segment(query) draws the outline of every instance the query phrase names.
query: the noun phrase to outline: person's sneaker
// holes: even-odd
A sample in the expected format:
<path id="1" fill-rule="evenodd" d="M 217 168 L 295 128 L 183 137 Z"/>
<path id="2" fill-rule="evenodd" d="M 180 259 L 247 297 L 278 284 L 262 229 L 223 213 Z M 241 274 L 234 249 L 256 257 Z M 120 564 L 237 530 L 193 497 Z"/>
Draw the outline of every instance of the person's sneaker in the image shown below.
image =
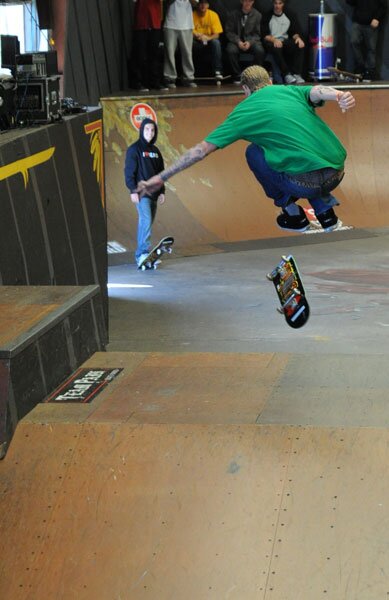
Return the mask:
<path id="1" fill-rule="evenodd" d="M 148 87 L 141 83 L 138 83 L 134 85 L 133 88 L 134 89 L 140 92 L 148 92 L 150 91 Z"/>
<path id="2" fill-rule="evenodd" d="M 368 83 L 369 83 L 375 80 L 376 78 L 375 72 L 372 70 L 367 70 L 363 73 L 362 80 L 363 82 Z"/>
<path id="3" fill-rule="evenodd" d="M 290 73 L 288 73 L 288 74 L 284 76 L 284 80 L 285 84 L 289 85 L 296 84 L 297 82 L 296 77 Z"/>
<path id="4" fill-rule="evenodd" d="M 176 89 L 176 85 L 174 81 L 167 81 L 166 84 L 166 88 L 171 89 Z"/>
<path id="5" fill-rule="evenodd" d="M 154 87 L 152 87 L 152 90 L 159 91 L 167 91 L 169 89 L 167 85 L 163 84 L 159 84 Z"/>
<path id="6" fill-rule="evenodd" d="M 304 84 L 305 82 L 305 81 L 301 75 L 297 74 L 295 74 L 293 75 L 296 80 L 296 83 L 299 84 Z"/>
<path id="7" fill-rule="evenodd" d="M 197 88 L 197 83 L 192 80 L 185 80 L 184 79 L 183 84 L 184 87 Z"/>
<path id="8" fill-rule="evenodd" d="M 141 254 L 139 258 L 136 261 L 138 267 L 139 269 L 142 263 L 148 255 L 148 253 L 143 253 L 145 254 Z"/>
<path id="9" fill-rule="evenodd" d="M 299 205 L 299 215 L 289 215 L 285 210 L 277 216 L 276 220 L 278 225 L 281 229 L 298 232 L 302 232 L 306 231 L 309 227 L 309 222 L 302 207 Z"/>
<path id="10" fill-rule="evenodd" d="M 329 232 L 333 231 L 339 228 L 338 222 L 340 222 L 340 226 L 342 225 L 334 211 L 331 207 L 328 210 L 320 214 L 316 214 L 316 218 L 321 225 L 324 231 Z"/>
<path id="11" fill-rule="evenodd" d="M 220 71 L 216 71 L 215 74 L 215 78 L 217 81 L 221 81 L 223 80 L 223 76 L 221 72 Z"/>
<path id="12" fill-rule="evenodd" d="M 232 83 L 235 85 L 237 85 L 237 86 L 241 85 L 241 80 L 239 79 L 234 79 Z"/>

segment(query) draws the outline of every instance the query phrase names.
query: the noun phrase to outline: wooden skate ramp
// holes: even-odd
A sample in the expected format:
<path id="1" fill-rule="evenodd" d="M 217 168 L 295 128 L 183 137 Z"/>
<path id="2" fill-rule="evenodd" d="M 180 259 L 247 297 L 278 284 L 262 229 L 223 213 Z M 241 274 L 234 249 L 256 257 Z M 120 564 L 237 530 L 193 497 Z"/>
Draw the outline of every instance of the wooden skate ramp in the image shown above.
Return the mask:
<path id="1" fill-rule="evenodd" d="M 5 600 L 52 598 L 71 600 L 205 599 L 268 600 L 310 600 L 325 597 L 335 600 L 375 600 L 386 597 L 389 591 L 386 570 L 389 558 L 387 535 L 389 481 L 385 475 L 389 456 L 389 430 L 383 427 L 352 427 L 353 411 L 346 426 L 334 427 L 259 423 L 266 407 L 271 408 L 274 390 L 286 398 L 298 358 L 285 354 L 97 354 L 86 365 L 123 367 L 122 373 L 89 405 L 43 404 L 19 425 L 7 455 L 0 465 L 0 597 Z M 312 405 L 326 386 L 329 399 L 335 391 L 351 396 L 358 384 L 372 394 L 369 360 L 364 373 L 364 357 L 335 357 L 344 379 L 325 383 L 310 375 L 301 380 L 304 357 L 300 358 L 299 382 Z M 374 357 L 381 370 L 384 358 Z M 383 381 L 377 379 L 377 393 Z"/>
<path id="2" fill-rule="evenodd" d="M 277 237 L 281 234 L 275 223 L 276 210 L 271 200 L 267 198 L 247 167 L 244 154 L 247 143 L 239 142 L 216 153 L 173 178 L 167 185 L 167 201 L 158 213 L 154 229 L 154 237 L 159 238 L 168 233 L 176 237 L 176 248 L 179 252 L 191 247 L 199 248 L 213 243 Z M 357 107 L 344 115 L 333 102 L 329 102 L 317 112 L 331 127 L 346 146 L 348 153 L 345 178 L 335 193 L 342 204 L 338 211 L 343 223 L 357 227 L 380 227 L 389 225 L 389 206 L 387 190 L 389 186 L 389 151 L 387 140 L 389 129 L 389 88 L 354 90 Z M 158 143 L 168 165 L 182 152 L 204 138 L 208 132 L 218 125 L 242 98 L 241 94 L 229 95 L 150 98 L 144 100 L 155 110 L 159 125 Z M 129 98 L 125 99 L 108 99 L 103 102 L 105 125 L 109 239 L 119 241 L 125 248 L 134 250 L 137 218 L 135 209 L 130 203 L 123 179 L 124 156 L 127 145 L 137 139 L 137 133 L 128 123 L 130 110 L 140 99 Z"/>

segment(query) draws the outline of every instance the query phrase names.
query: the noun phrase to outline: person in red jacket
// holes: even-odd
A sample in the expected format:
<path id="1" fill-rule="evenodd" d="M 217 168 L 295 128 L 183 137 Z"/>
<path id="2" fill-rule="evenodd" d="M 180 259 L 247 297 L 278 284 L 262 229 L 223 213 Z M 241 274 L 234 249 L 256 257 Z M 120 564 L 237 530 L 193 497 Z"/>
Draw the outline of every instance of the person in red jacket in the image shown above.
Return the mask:
<path id="1" fill-rule="evenodd" d="M 135 0 L 134 15 L 133 69 L 135 78 L 133 87 L 141 91 L 158 90 L 168 89 L 161 83 L 162 75 L 162 67 L 160 57 L 159 47 L 161 40 L 161 31 L 162 15 L 161 0 Z"/>

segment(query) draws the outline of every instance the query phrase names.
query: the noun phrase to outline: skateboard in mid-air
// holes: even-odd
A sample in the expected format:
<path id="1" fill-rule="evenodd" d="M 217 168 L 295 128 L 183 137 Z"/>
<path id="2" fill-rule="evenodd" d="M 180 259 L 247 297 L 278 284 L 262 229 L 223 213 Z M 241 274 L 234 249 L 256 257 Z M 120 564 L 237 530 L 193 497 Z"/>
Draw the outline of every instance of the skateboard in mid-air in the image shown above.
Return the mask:
<path id="1" fill-rule="evenodd" d="M 281 261 L 266 277 L 273 282 L 275 288 L 281 305 L 277 310 L 283 314 L 288 325 L 293 328 L 299 328 L 306 324 L 309 317 L 310 310 L 300 275 L 295 261 L 292 255 L 287 256 L 283 256 Z"/>
<path id="2" fill-rule="evenodd" d="M 357 74 L 350 72 L 342 70 L 336 67 L 327 67 L 327 69 L 333 76 L 335 80 L 340 81 L 342 80 L 347 81 L 353 81 L 358 82 L 362 81 L 363 77 L 362 74 Z"/>
<path id="3" fill-rule="evenodd" d="M 141 263 L 138 268 L 143 271 L 149 269 L 156 269 L 159 263 L 157 263 L 160 259 L 164 253 L 172 253 L 172 247 L 174 243 L 174 237 L 168 236 L 161 239 L 158 243 L 149 253 Z"/>

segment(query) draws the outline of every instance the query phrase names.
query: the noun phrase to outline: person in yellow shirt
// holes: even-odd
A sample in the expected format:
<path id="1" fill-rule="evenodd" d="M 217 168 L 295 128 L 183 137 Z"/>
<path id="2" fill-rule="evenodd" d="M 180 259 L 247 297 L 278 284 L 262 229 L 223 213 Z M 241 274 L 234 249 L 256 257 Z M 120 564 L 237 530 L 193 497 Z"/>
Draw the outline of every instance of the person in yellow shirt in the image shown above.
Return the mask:
<path id="1" fill-rule="evenodd" d="M 193 14 L 194 25 L 193 34 L 193 50 L 194 62 L 198 64 L 204 55 L 211 52 L 212 69 L 216 79 L 221 81 L 223 78 L 223 71 L 222 50 L 219 37 L 223 30 L 218 13 L 209 9 L 209 2 L 206 0 L 200 0 Z"/>

